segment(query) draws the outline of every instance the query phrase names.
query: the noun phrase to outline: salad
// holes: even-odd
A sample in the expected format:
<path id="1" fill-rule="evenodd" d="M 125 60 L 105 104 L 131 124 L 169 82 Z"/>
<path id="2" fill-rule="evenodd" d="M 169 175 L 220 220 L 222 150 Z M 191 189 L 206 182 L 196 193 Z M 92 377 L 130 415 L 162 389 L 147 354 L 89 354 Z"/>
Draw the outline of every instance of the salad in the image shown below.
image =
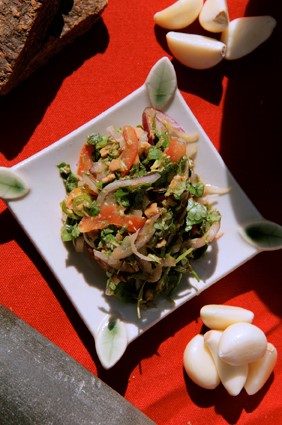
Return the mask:
<path id="1" fill-rule="evenodd" d="M 217 188 L 204 184 L 194 170 L 194 159 L 198 137 L 197 133 L 187 134 L 174 119 L 163 112 L 147 106 L 142 114 L 141 124 L 135 127 L 126 124 L 120 128 L 108 127 L 105 135 L 96 133 L 89 135 L 81 150 L 76 173 L 72 172 L 69 164 L 61 163 L 58 167 L 66 189 L 66 197 L 61 203 L 63 222 L 61 237 L 64 242 L 73 241 L 77 250 L 82 252 L 86 248 L 92 258 L 105 270 L 107 277 L 105 292 L 126 301 L 136 302 L 139 317 L 142 305 L 149 305 L 160 294 L 170 298 L 185 272 L 199 279 L 191 264 L 191 259 L 196 259 L 203 255 L 210 243 L 217 237 L 220 228 L 221 214 L 208 202 L 206 194 L 221 191 Z"/>

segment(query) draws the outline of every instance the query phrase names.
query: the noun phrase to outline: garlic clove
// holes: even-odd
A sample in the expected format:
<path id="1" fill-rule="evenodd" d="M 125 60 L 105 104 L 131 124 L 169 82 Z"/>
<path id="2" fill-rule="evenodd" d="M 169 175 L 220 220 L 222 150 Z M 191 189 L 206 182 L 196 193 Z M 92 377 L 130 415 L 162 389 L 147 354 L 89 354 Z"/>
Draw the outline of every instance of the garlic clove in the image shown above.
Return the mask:
<path id="1" fill-rule="evenodd" d="M 242 322 L 246 322 L 250 323 L 253 321 L 254 315 L 252 311 L 239 307 L 224 305 L 210 304 L 202 307 L 200 311 L 200 316 L 203 322 L 208 328 L 216 330 L 223 330 L 233 323 Z"/>
<path id="2" fill-rule="evenodd" d="M 250 53 L 269 38 L 273 31 L 277 23 L 273 17 L 265 15 L 266 16 L 243 17 L 232 20 L 222 34 L 220 39 L 226 46 L 226 52 L 225 59 L 232 60 L 240 58 Z"/>
<path id="3" fill-rule="evenodd" d="M 184 351 L 183 358 L 184 368 L 187 374 L 193 382 L 203 388 L 208 389 L 214 389 L 219 385 L 220 381 L 213 359 L 211 355 L 204 342 L 204 336 L 199 334 L 190 340 L 186 347 Z"/>
<path id="4" fill-rule="evenodd" d="M 208 31 L 217 33 L 218 32 L 222 32 L 228 27 L 229 19 L 228 9 L 226 0 L 206 0 L 203 6 L 199 15 L 199 21 L 202 27 Z"/>
<path id="5" fill-rule="evenodd" d="M 181 33 L 169 31 L 166 36 L 168 46 L 173 56 L 182 64 L 191 68 L 198 69 L 208 69 L 218 64 L 225 56 L 225 44 L 213 38 L 194 34 Z"/>
<path id="6" fill-rule="evenodd" d="M 251 363 L 261 358 L 265 353 L 267 345 L 267 340 L 263 331 L 255 325 L 249 323 L 239 322 L 229 326 L 223 331 L 219 346 L 218 355 L 222 360 L 231 365 L 236 366 Z"/>
<path id="7" fill-rule="evenodd" d="M 221 382 L 229 394 L 233 396 L 237 396 L 241 391 L 245 384 L 247 378 L 248 370 L 248 365 L 232 366 L 222 361 L 218 355 L 218 349 L 219 345 L 222 335 L 222 331 L 215 330 L 211 330 L 206 332 L 204 336 L 204 340 L 206 345 L 209 349 L 214 360 L 218 373 Z"/>
<path id="8" fill-rule="evenodd" d="M 166 8 L 154 14 L 154 20 L 156 24 L 166 29 L 179 29 L 184 28 L 189 25 L 196 20 L 200 12 L 203 5 L 203 0 L 179 0 L 174 3 Z"/>
<path id="9" fill-rule="evenodd" d="M 249 365 L 249 370 L 247 380 L 244 387 L 248 395 L 252 395 L 259 391 L 263 386 L 266 382 L 270 376 L 275 366 L 277 359 L 277 351 L 274 345 L 268 342 L 266 352 L 262 358 L 250 364 Z"/>

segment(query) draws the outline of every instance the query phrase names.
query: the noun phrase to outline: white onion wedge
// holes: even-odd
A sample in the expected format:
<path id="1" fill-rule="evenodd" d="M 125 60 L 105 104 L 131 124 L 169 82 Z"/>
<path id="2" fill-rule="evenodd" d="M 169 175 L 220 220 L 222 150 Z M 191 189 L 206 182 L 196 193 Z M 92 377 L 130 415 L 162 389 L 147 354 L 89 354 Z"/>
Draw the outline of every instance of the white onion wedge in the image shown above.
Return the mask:
<path id="1" fill-rule="evenodd" d="M 248 395 L 252 395 L 256 393 L 261 389 L 268 379 L 272 372 L 276 363 L 277 359 L 277 351 L 273 344 L 268 342 L 266 351 L 263 357 L 255 362 L 249 365 L 249 370 L 247 380 L 245 384 L 245 389 Z"/>
<path id="2" fill-rule="evenodd" d="M 194 34 L 180 33 L 171 31 L 167 33 L 166 37 L 169 49 L 175 58 L 184 65 L 194 69 L 207 69 L 216 65 L 224 58 L 226 47 L 224 43 L 213 38 Z"/>
<path id="3" fill-rule="evenodd" d="M 269 38 L 273 31 L 277 23 L 275 19 L 271 16 L 265 15 L 266 16 L 243 17 L 232 20 L 223 32 L 221 36 L 221 40 L 226 46 L 226 52 L 225 59 L 230 60 L 238 59 L 250 53 Z"/>
<path id="4" fill-rule="evenodd" d="M 222 32 L 227 28 L 229 21 L 229 17 L 227 4 L 226 0 L 206 0 L 203 6 L 199 15 L 199 21 L 202 27 L 208 31 L 216 33 Z"/>
<path id="5" fill-rule="evenodd" d="M 179 0 L 174 3 L 166 8 L 154 14 L 154 19 L 155 23 L 161 27 L 169 30 L 176 29 L 180 29 L 184 28 L 189 25 L 196 20 L 200 12 L 203 5 L 203 0 Z"/>

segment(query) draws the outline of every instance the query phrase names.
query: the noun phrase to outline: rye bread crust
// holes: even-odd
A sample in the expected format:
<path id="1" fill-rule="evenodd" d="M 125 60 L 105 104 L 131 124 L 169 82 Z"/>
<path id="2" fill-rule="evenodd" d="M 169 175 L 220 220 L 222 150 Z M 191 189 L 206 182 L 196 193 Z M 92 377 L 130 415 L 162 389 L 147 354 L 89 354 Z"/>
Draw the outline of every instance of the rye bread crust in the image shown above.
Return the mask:
<path id="1" fill-rule="evenodd" d="M 62 3 L 60 7 L 56 9 L 53 18 L 49 24 L 47 29 L 37 42 L 37 47 L 33 50 L 32 54 L 26 54 L 27 60 L 22 61 L 17 67 L 10 65 L 16 62 L 7 61 L 7 56 L 10 57 L 9 48 L 5 47 L 4 55 L 1 56 L 1 49 L 0 52 L 0 96 L 8 93 L 21 82 L 27 78 L 35 71 L 66 46 L 90 29 L 101 16 L 109 0 L 74 0 L 70 2 L 70 8 L 66 10 L 66 2 L 59 0 Z M 20 34 L 21 46 L 21 50 L 17 41 L 17 51 L 14 55 L 22 55 L 22 50 L 26 51 L 26 45 L 23 36 Z M 2 75 L 2 64 L 3 56 L 6 69 Z M 1 20 L 2 16 L 0 13 L 0 33 L 1 31 Z M 10 3 L 9 0 L 4 0 L 4 3 Z M 16 0 L 17 3 L 22 3 L 21 0 Z M 1 0 L 0 1 L 0 11 L 1 9 Z M 14 4 L 14 0 L 10 2 Z M 34 3 L 41 3 L 37 1 Z M 58 30 L 58 23 L 60 28 Z"/>
<path id="2" fill-rule="evenodd" d="M 19 77 L 22 71 L 32 58 L 40 49 L 50 26 L 61 4 L 61 0 L 0 0 L 0 89 L 6 86 L 6 88 L 12 87 Z"/>
<path id="3" fill-rule="evenodd" d="M 38 54 L 33 57 L 22 78 L 26 78 L 33 72 L 48 61 L 53 56 L 62 50 L 65 46 L 70 44 L 78 37 L 82 35 L 92 27 L 101 16 L 103 11 L 107 5 L 108 0 L 74 0 L 73 6 L 70 12 L 66 14 L 63 14 L 64 24 L 60 35 L 56 35 L 50 34 Z"/>

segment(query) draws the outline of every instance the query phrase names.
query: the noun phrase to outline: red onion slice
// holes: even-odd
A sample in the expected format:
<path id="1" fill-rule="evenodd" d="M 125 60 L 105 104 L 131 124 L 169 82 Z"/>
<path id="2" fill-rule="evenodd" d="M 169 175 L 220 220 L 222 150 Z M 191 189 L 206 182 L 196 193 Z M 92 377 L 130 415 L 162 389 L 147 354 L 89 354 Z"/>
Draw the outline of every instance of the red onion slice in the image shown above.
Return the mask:
<path id="1" fill-rule="evenodd" d="M 189 242 L 189 246 L 192 248 L 197 249 L 202 247 L 207 244 L 212 242 L 215 238 L 220 228 L 220 222 L 218 221 L 213 223 L 208 231 L 202 236 L 198 238 L 191 239 Z"/>
<path id="2" fill-rule="evenodd" d="M 97 198 L 97 205 L 101 205 L 104 201 L 108 194 L 122 187 L 129 187 L 127 186 L 136 187 L 145 184 L 152 184 L 161 177 L 159 173 L 152 173 L 142 177 L 131 179 L 116 180 L 112 182 L 105 186 L 99 194 Z"/>
<path id="3" fill-rule="evenodd" d="M 136 232 L 130 235 L 125 237 L 121 245 L 114 249 L 111 255 L 114 260 L 119 260 L 125 258 L 129 256 L 133 253 L 132 248 L 131 240 L 135 242 L 136 249 L 139 249 L 146 245 L 150 240 L 155 232 L 154 225 L 155 222 L 160 215 L 161 214 L 157 214 L 149 218 L 142 227 Z"/>
<path id="4" fill-rule="evenodd" d="M 97 194 L 98 194 L 98 188 L 95 182 L 91 177 L 86 174 L 88 173 L 83 172 L 82 174 L 82 178 L 85 183 L 87 184 L 91 191 L 92 191 Z"/>

